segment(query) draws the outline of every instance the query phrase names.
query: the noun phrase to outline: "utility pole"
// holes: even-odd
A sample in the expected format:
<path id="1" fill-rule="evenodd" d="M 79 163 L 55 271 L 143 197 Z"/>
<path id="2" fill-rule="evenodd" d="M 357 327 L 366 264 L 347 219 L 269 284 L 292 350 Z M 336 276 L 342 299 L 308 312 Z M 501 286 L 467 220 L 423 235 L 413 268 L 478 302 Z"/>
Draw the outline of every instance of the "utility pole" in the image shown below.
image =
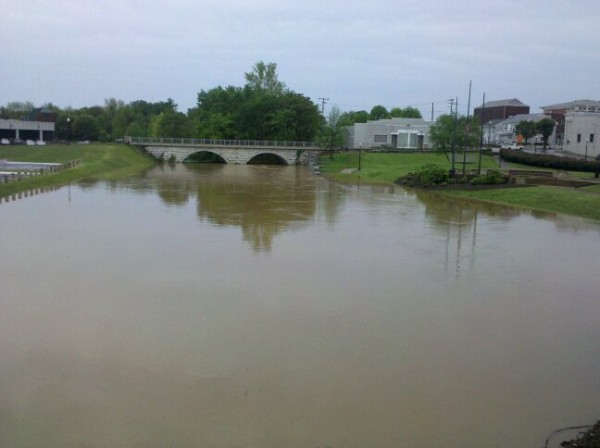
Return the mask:
<path id="1" fill-rule="evenodd" d="M 327 98 L 324 98 L 320 97 L 322 98 L 318 98 L 322 103 L 321 109 L 321 113 L 324 117 L 324 111 L 325 103 L 331 99 Z"/>
<path id="2" fill-rule="evenodd" d="M 456 131 L 458 115 L 458 97 L 456 97 L 455 104 L 456 102 L 456 107 L 454 113 L 453 135 L 452 140 L 452 161 L 451 174 L 452 178 L 454 176 L 456 171 L 455 166 L 456 154 L 455 156 L 456 136 Z M 454 102 L 454 100 L 451 100 L 451 109 Z"/>
<path id="3" fill-rule="evenodd" d="M 472 82 L 470 79 L 469 88 L 468 101 L 467 110 L 467 114 L 465 134 L 465 139 L 464 143 L 465 143 L 463 154 L 463 161 L 462 174 L 464 178 L 466 171 L 467 148 L 470 141 L 470 132 L 471 128 L 470 121 L 470 110 L 471 94 Z"/>
<path id="4" fill-rule="evenodd" d="M 480 133 L 479 158 L 478 165 L 478 174 L 481 175 L 482 151 L 483 147 L 483 132 L 484 134 L 483 125 L 483 119 L 485 111 L 485 104 L 486 96 L 484 91 L 483 96 L 482 110 L 481 114 Z M 488 144 L 489 146 L 489 141 Z"/>

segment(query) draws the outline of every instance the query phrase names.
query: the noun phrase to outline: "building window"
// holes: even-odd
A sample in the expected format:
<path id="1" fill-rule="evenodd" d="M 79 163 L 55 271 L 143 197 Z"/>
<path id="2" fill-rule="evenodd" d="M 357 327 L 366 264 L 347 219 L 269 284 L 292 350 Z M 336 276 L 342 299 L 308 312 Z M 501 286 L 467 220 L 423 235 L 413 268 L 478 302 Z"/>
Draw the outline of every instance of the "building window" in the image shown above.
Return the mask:
<path id="1" fill-rule="evenodd" d="M 387 143 L 388 139 L 387 140 L 387 135 L 380 135 L 376 134 L 375 136 L 374 134 L 374 143 L 383 143 L 383 144 Z"/>
<path id="2" fill-rule="evenodd" d="M 577 134 L 577 143 L 580 143 L 581 141 L 581 134 Z"/>
<path id="3" fill-rule="evenodd" d="M 594 142 L 594 135 L 592 132 L 589 137 L 589 142 L 592 143 Z"/>

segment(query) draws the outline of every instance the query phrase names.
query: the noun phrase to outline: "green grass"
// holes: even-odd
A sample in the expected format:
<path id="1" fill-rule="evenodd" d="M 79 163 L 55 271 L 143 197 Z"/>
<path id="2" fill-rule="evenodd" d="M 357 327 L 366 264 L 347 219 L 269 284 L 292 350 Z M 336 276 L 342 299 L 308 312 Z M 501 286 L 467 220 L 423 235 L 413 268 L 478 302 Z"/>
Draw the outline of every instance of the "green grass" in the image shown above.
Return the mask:
<path id="1" fill-rule="evenodd" d="M 88 145 L 58 145 L 36 146 L 6 146 L 0 147 L 0 158 L 11 161 L 34 162 L 65 163 L 74 160 L 80 160 L 80 165 L 57 173 L 40 175 L 18 181 L 0 185 L 0 197 L 6 196 L 36 188 L 65 185 L 77 181 L 90 178 L 110 180 L 129 175 L 151 167 L 155 162 L 151 157 L 127 145 L 105 144 L 90 144 Z"/>
<path id="2" fill-rule="evenodd" d="M 353 168 L 358 169 L 359 152 L 349 152 L 334 155 L 332 160 L 327 154 L 321 158 L 321 171 L 329 177 L 339 181 L 355 182 L 360 175 L 361 180 L 392 183 L 400 177 L 419 170 L 425 163 L 433 163 L 449 170 L 452 162 L 443 154 L 437 153 L 374 153 L 362 152 L 361 157 L 361 171 L 356 171 L 351 174 L 341 174 L 341 170 Z M 498 161 L 491 156 L 485 154 L 482 158 L 482 168 L 498 169 Z M 466 163 L 466 171 L 478 169 L 478 155 L 473 155 L 474 163 Z M 458 172 L 462 172 L 462 163 L 456 162 L 455 167 Z"/>
<path id="3" fill-rule="evenodd" d="M 437 190 L 442 194 L 539 210 L 568 214 L 600 221 L 600 185 L 590 187 L 577 188 L 541 186 L 535 187 L 463 191 L 459 190 Z M 361 172 L 356 171 L 351 174 L 340 174 L 343 169 L 358 168 L 358 152 L 335 154 L 332 161 L 325 155 L 321 160 L 321 170 L 327 177 L 337 181 L 352 183 L 356 183 L 359 177 L 361 182 L 393 182 L 398 178 L 417 171 L 426 163 L 434 163 L 449 170 L 451 164 L 443 154 L 429 153 L 420 154 L 416 153 L 407 154 L 397 153 L 362 153 Z M 482 168 L 498 169 L 498 161 L 491 156 L 482 156 Z M 531 167 L 515 164 L 502 162 L 502 170 L 515 169 L 532 169 Z M 475 157 L 476 163 L 467 164 L 467 170 L 476 169 L 478 165 Z M 593 173 L 582 173 L 586 176 L 573 176 L 583 178 L 593 178 Z M 457 172 L 462 172 L 462 164 L 456 164 Z"/>

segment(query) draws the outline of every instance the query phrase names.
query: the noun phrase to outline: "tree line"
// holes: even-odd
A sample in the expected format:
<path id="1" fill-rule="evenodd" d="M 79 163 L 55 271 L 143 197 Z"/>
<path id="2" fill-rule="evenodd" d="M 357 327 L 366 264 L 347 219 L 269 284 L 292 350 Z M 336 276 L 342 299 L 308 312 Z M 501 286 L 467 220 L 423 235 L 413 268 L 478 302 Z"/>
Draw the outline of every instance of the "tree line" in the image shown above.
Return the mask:
<path id="1" fill-rule="evenodd" d="M 51 103 L 42 105 L 44 111 L 55 115 L 55 135 L 57 140 L 77 140 L 110 141 L 130 136 L 265 140 L 312 141 L 321 139 L 330 133 L 332 125 L 337 129 L 366 121 L 397 117 L 421 118 L 420 112 L 413 107 L 387 109 L 380 105 L 375 106 L 368 112 L 364 110 L 341 112 L 336 107 L 332 108 L 336 123 L 331 123 L 330 116 L 324 117 L 318 106 L 307 97 L 290 89 L 278 79 L 277 64 L 258 61 L 244 77 L 247 83 L 242 86 L 220 86 L 207 90 L 201 90 L 197 95 L 196 106 L 184 113 L 179 111 L 176 103 L 170 98 L 165 101 L 153 102 L 138 100 L 128 103 L 116 98 L 106 98 L 103 105 L 78 108 L 61 108 Z M 35 109 L 33 103 L 14 101 L 0 107 L 0 118 L 11 119 L 22 119 Z"/>

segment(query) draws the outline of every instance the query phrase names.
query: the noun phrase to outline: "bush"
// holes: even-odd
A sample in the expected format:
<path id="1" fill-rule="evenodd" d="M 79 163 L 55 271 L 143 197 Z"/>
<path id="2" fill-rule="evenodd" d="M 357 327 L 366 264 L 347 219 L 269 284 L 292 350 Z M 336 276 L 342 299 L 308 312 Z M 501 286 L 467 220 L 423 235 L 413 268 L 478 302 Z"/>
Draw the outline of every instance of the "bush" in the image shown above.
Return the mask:
<path id="1" fill-rule="evenodd" d="M 488 170 L 486 174 L 478 176 L 472 179 L 471 182 L 472 185 L 480 185 L 482 184 L 491 185 L 504 183 L 504 177 L 499 171 L 495 170 Z"/>
<path id="2" fill-rule="evenodd" d="M 430 163 L 423 165 L 417 174 L 419 180 L 422 185 L 434 185 L 443 183 L 448 181 L 449 177 L 449 173 L 444 169 L 434 164 Z"/>
<path id="3" fill-rule="evenodd" d="M 569 171 L 595 172 L 600 165 L 600 162 L 589 160 L 588 161 L 570 157 L 560 157 L 543 154 L 534 154 L 523 152 L 503 149 L 501 152 L 501 159 L 511 162 L 546 168 Z"/>

